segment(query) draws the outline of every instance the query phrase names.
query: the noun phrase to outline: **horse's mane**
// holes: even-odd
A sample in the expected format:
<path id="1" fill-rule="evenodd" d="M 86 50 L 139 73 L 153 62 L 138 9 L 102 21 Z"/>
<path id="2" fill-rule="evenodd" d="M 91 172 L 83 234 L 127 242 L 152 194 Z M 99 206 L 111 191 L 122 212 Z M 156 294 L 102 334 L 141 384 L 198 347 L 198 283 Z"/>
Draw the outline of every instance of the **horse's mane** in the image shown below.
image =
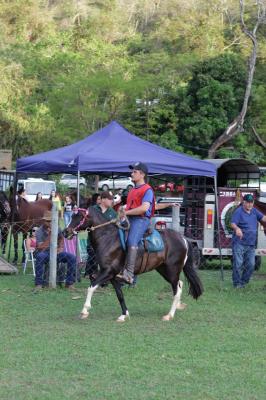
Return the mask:
<path id="1" fill-rule="evenodd" d="M 89 213 L 91 217 L 92 221 L 92 225 L 96 226 L 104 223 L 108 222 L 104 215 L 94 206 L 90 206 L 89 209 Z M 118 236 L 118 230 L 115 224 L 107 224 L 104 228 L 100 228 L 95 230 L 96 234 L 99 234 L 96 232 L 100 232 L 100 235 L 105 237 L 105 238 L 109 236 L 112 241 L 114 241 L 114 233 L 117 233 L 117 238 Z"/>
<path id="2" fill-rule="evenodd" d="M 89 213 L 92 217 L 93 221 L 94 219 L 93 223 L 96 224 L 106 223 L 107 221 L 104 215 L 94 206 L 90 206 L 89 209 Z M 106 229 L 109 226 L 116 226 L 113 224 L 109 224 L 111 225 L 106 225 Z"/>
<path id="3" fill-rule="evenodd" d="M 98 253 L 98 257 L 101 259 L 107 255 L 108 258 L 109 256 L 110 249 L 117 251 L 119 251 L 119 256 L 120 258 L 123 254 L 119 238 L 118 229 L 115 224 L 109 224 L 101 228 L 97 229 L 91 232 L 91 238 L 92 244 L 94 243 L 97 249 Z M 103 214 L 93 206 L 89 206 L 89 214 L 90 214 L 93 226 L 96 226 L 107 222 L 107 221 Z"/>

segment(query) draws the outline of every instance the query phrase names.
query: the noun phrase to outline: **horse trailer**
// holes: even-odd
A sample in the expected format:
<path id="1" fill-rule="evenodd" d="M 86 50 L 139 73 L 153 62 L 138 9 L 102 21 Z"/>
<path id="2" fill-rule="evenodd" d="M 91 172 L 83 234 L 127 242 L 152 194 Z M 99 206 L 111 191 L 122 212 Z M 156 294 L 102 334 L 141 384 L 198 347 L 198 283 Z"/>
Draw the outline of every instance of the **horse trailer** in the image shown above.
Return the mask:
<path id="1" fill-rule="evenodd" d="M 231 217 L 234 210 L 241 202 L 244 195 L 249 193 L 253 195 L 255 199 L 255 207 L 266 215 L 266 199 L 260 191 L 260 170 L 257 165 L 247 160 L 241 159 L 216 159 L 214 160 L 207 160 L 217 165 L 217 193 L 215 193 L 215 187 L 212 179 L 203 177 L 187 177 L 185 180 L 185 187 L 183 203 L 182 205 L 185 211 L 184 235 L 193 243 L 195 257 L 198 266 L 202 266 L 209 260 L 222 256 L 230 259 L 232 255 L 231 244 L 232 233 L 231 224 Z M 256 251 L 256 267 L 260 266 L 261 256 L 266 256 L 266 248 L 265 227 L 259 224 L 258 229 Z M 250 182 L 255 182 L 253 187 L 250 186 Z"/>

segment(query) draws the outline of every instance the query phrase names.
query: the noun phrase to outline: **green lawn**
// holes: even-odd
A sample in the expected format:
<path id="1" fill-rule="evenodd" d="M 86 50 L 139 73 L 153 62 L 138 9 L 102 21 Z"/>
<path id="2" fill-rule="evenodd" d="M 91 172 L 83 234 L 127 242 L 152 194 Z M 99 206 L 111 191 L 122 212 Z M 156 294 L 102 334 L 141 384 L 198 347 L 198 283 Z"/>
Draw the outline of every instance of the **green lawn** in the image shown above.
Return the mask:
<path id="1" fill-rule="evenodd" d="M 161 322 L 161 316 L 170 310 L 171 297 L 167 285 L 156 272 L 141 276 L 136 289 L 125 289 L 126 300 L 131 314 L 131 320 L 123 325 L 114 321 L 120 314 L 120 309 L 112 289 L 107 288 L 95 294 L 92 301 L 93 307 L 89 319 L 82 321 L 77 318 L 85 298 L 86 280 L 78 285 L 79 289 L 74 295 L 62 289 L 44 291 L 38 294 L 32 294 L 32 276 L 0 276 L 0 319 L 1 327 L 0 400 L 15 400 L 120 399 L 187 399 L 191 400 L 226 399 L 243 400 L 266 399 L 266 347 L 265 343 L 266 309 L 266 266 L 265 261 L 263 267 L 254 277 L 249 287 L 243 290 L 232 290 L 230 271 L 225 271 L 225 282 L 221 284 L 219 271 L 200 271 L 206 292 L 197 302 L 187 296 L 185 287 L 183 300 L 189 305 L 186 310 L 177 312 L 175 320 L 171 322 Z M 82 298 L 75 300 L 71 298 L 78 295 Z"/>

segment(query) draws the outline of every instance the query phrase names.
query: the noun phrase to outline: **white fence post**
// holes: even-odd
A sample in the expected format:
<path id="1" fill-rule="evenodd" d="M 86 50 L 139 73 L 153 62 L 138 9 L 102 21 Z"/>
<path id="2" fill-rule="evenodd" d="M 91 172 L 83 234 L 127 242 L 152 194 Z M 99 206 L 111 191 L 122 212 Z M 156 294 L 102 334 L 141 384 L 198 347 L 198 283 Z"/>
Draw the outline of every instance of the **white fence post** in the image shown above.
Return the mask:
<path id="1" fill-rule="evenodd" d="M 57 263 L 57 258 L 58 236 L 58 212 L 56 204 L 53 204 L 52 213 L 51 235 L 50 248 L 50 259 L 49 280 L 49 287 L 52 288 L 56 288 Z"/>
<path id="2" fill-rule="evenodd" d="M 172 229 L 179 232 L 180 230 L 180 207 L 178 206 L 173 206 L 172 209 Z"/>

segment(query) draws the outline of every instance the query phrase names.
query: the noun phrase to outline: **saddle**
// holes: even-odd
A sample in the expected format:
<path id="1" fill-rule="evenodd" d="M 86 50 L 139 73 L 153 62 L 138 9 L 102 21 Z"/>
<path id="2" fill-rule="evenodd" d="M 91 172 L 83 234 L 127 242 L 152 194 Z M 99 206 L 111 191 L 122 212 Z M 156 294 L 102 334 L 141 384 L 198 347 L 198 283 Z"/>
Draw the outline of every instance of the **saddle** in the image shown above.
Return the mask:
<path id="1" fill-rule="evenodd" d="M 148 253 L 159 252 L 164 250 L 164 243 L 161 235 L 158 230 L 148 228 L 148 229 L 145 233 L 143 238 L 140 243 L 139 248 L 141 248 L 148 252 Z M 125 252 L 126 250 L 126 240 L 125 231 L 121 229 L 119 229 L 119 234 L 121 245 L 121 246 Z"/>

